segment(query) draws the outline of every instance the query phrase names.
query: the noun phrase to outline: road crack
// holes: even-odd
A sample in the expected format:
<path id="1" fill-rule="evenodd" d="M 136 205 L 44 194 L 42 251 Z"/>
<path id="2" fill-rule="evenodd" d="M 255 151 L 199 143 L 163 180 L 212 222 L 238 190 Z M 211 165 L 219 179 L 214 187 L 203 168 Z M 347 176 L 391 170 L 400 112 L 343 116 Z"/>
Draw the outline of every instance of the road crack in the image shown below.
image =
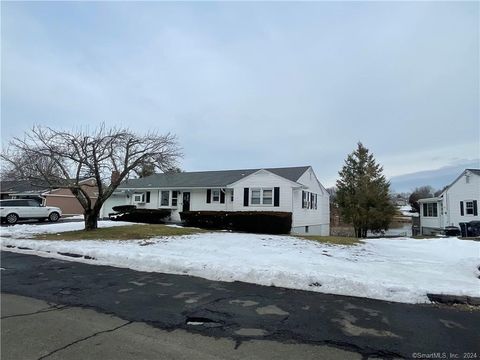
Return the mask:
<path id="1" fill-rule="evenodd" d="M 62 347 L 52 351 L 49 353 L 37 359 L 40 360 L 44 359 L 73 345 L 90 339 L 98 335 L 106 333 L 110 333 L 129 325 L 133 323 L 133 321 L 130 321 L 111 329 L 99 331 L 90 335 L 72 342 Z"/>
<path id="2" fill-rule="evenodd" d="M 44 313 L 58 310 L 62 310 L 69 307 L 70 306 L 64 305 L 60 306 L 51 306 L 47 308 L 41 309 L 35 312 L 19 314 L 4 316 L 0 318 L 2 320 L 10 318 L 29 316 Z"/>

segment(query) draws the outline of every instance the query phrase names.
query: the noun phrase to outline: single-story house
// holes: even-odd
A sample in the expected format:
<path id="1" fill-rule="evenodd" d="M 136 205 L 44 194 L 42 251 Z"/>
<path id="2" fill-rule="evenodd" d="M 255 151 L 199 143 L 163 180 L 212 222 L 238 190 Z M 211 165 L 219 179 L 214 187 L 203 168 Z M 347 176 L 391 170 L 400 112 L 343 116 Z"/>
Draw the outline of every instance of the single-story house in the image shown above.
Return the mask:
<path id="1" fill-rule="evenodd" d="M 44 183 L 35 183 L 28 180 L 20 180 L 18 181 L 8 180 L 0 182 L 0 195 L 1 199 L 33 199 L 46 206 L 50 206 L 59 207 L 62 211 L 63 216 L 82 215 L 84 211 L 81 205 L 69 189 L 61 188 L 53 189 Z M 94 178 L 90 178 L 80 181 L 83 188 L 89 195 L 93 201 L 97 201 L 98 191 Z"/>
<path id="2" fill-rule="evenodd" d="M 480 169 L 466 169 L 437 197 L 421 199 L 418 201 L 420 205 L 420 230 L 421 234 L 430 234 L 439 233 L 449 226 L 454 226 L 459 227 L 460 223 L 475 221 L 480 221 L 478 206 L 480 202 Z"/>
<path id="3" fill-rule="evenodd" d="M 311 166 L 301 167 L 270 168 L 254 169 L 156 174 L 144 178 L 134 179 L 129 179 L 121 183 L 109 199 L 105 202 L 101 212 L 101 217 L 106 217 L 113 212 L 112 207 L 122 205 L 135 205 L 139 208 L 150 209 L 171 209 L 171 215 L 169 220 L 173 222 L 180 222 L 180 212 L 185 211 L 275 211 L 292 213 L 292 233 L 329 235 L 329 194 L 319 181 Z"/>

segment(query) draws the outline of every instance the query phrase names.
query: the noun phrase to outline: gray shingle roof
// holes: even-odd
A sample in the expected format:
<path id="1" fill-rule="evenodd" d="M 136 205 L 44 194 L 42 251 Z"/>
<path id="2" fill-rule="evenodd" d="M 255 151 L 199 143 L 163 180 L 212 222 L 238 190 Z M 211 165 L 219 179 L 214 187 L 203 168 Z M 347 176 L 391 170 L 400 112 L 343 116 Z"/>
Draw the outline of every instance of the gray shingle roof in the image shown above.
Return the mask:
<path id="1" fill-rule="evenodd" d="M 470 172 L 480 176 L 480 169 L 465 169 L 469 171 L 470 171 Z"/>
<path id="2" fill-rule="evenodd" d="M 136 179 L 130 179 L 123 182 L 119 187 L 120 189 L 133 188 L 159 188 L 168 187 L 177 188 L 200 187 L 223 187 L 233 183 L 261 169 L 245 169 L 241 170 L 206 171 L 200 172 L 188 172 L 165 174 L 155 174 L 144 178 Z M 292 181 L 296 182 L 300 177 L 310 166 L 303 166 L 301 167 L 273 168 L 266 168 L 264 169 L 277 175 Z"/>
<path id="3" fill-rule="evenodd" d="M 13 180 L 2 180 L 0 183 L 0 193 L 7 193 L 30 192 L 40 192 L 48 189 L 48 186 L 43 186 L 43 184 L 33 184 L 27 180 L 11 181 Z"/>

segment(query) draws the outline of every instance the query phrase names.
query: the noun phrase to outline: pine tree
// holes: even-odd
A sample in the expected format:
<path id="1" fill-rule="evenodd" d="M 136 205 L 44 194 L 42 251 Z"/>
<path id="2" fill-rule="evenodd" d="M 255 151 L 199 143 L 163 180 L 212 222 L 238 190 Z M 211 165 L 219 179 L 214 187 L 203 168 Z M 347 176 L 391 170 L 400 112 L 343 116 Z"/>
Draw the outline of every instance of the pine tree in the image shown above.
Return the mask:
<path id="1" fill-rule="evenodd" d="M 390 199 L 389 192 L 389 183 L 383 174 L 383 168 L 375 162 L 374 155 L 368 152 L 370 151 L 359 142 L 357 149 L 348 156 L 342 169 L 339 173 L 340 178 L 337 182 L 337 202 L 344 220 L 353 224 L 356 236 L 360 238 L 365 238 L 368 230 L 375 232 L 387 230 L 395 212 L 395 208 Z"/>

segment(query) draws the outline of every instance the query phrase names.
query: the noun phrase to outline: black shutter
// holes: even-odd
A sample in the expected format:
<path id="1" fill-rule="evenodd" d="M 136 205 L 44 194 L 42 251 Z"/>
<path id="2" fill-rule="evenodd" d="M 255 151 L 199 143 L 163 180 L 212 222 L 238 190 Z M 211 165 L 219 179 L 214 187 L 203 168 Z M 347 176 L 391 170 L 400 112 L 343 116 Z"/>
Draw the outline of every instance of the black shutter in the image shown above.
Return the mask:
<path id="1" fill-rule="evenodd" d="M 274 205 L 275 207 L 279 207 L 280 201 L 280 188 L 278 187 L 274 187 Z"/>
<path id="2" fill-rule="evenodd" d="M 242 205 L 247 206 L 249 205 L 249 188 L 244 188 L 244 204 Z"/>
<path id="3" fill-rule="evenodd" d="M 302 208 L 305 208 L 305 191 L 302 191 Z"/>
<path id="4" fill-rule="evenodd" d="M 224 189 L 220 189 L 220 203 L 225 203 L 225 191 Z"/>
<path id="5" fill-rule="evenodd" d="M 150 191 L 146 192 L 146 203 L 150 203 L 150 192 L 148 192 Z"/>
<path id="6" fill-rule="evenodd" d="M 460 212 L 461 216 L 464 216 L 464 208 L 463 201 L 461 201 L 460 204 Z"/>
<path id="7" fill-rule="evenodd" d="M 423 206 L 423 216 L 427 216 L 428 214 L 426 213 L 428 213 L 427 209 L 428 211 L 428 207 L 426 203 L 424 203 Z"/>
<path id="8" fill-rule="evenodd" d="M 477 200 L 474 200 L 473 202 L 473 206 L 474 216 L 477 216 L 478 215 Z"/>
<path id="9" fill-rule="evenodd" d="M 211 203 L 211 189 L 207 189 L 206 201 L 207 203 Z"/>

